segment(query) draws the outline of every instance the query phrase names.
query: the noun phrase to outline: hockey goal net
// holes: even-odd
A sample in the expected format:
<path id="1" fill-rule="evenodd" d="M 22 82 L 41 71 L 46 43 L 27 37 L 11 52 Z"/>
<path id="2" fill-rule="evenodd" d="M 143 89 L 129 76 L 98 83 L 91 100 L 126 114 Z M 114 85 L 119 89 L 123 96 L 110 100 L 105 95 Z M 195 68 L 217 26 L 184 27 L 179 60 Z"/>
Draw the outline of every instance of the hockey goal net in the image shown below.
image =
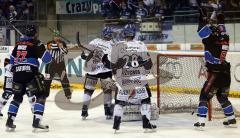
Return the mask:
<path id="1" fill-rule="evenodd" d="M 191 113 L 196 112 L 197 107 L 199 102 L 199 97 L 201 89 L 206 79 L 207 75 L 206 69 L 204 63 L 203 53 L 189 53 L 161 53 L 157 55 L 157 105 L 159 108 L 160 113 L 182 113 L 187 112 Z M 210 120 L 213 118 L 223 118 L 223 113 L 219 103 L 218 104 L 217 100 L 215 95 L 209 103 L 209 107 L 208 118 Z"/>

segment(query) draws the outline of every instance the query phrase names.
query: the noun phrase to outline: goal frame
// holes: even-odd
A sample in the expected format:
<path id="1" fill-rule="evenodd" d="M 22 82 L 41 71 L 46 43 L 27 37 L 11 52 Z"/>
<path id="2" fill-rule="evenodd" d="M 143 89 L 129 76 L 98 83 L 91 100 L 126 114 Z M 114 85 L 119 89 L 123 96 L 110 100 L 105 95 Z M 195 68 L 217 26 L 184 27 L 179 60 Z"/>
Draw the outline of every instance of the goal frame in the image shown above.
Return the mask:
<path id="1" fill-rule="evenodd" d="M 161 114 L 160 111 L 161 98 L 160 94 L 161 96 L 160 81 L 160 68 L 159 70 L 160 64 L 160 57 L 164 57 L 162 56 L 169 57 L 180 57 L 178 56 L 182 57 L 180 56 L 185 57 L 204 57 L 204 54 L 202 53 L 161 53 L 157 54 L 157 106 L 159 109 L 159 114 Z M 208 103 L 208 120 L 211 121 L 212 119 L 212 103 L 211 99 Z"/>

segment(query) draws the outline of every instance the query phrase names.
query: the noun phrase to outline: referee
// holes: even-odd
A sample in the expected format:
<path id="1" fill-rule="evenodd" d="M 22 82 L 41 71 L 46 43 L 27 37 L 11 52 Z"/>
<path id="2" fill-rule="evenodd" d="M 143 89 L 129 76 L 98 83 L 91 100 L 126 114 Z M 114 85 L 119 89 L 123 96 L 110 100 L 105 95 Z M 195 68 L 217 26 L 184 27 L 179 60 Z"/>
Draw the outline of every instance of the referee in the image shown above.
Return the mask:
<path id="1" fill-rule="evenodd" d="M 71 97 L 72 93 L 71 93 L 69 81 L 67 77 L 66 68 L 64 60 L 64 56 L 68 53 L 67 47 L 65 42 L 60 39 L 60 32 L 58 31 L 54 31 L 54 35 L 53 40 L 49 41 L 47 44 L 47 49 L 48 49 L 52 56 L 52 62 L 46 65 L 45 72 L 46 75 L 45 78 L 46 89 L 49 95 L 50 91 L 50 89 L 52 81 L 53 80 L 58 80 L 60 81 L 66 97 L 67 99 L 71 99 Z"/>

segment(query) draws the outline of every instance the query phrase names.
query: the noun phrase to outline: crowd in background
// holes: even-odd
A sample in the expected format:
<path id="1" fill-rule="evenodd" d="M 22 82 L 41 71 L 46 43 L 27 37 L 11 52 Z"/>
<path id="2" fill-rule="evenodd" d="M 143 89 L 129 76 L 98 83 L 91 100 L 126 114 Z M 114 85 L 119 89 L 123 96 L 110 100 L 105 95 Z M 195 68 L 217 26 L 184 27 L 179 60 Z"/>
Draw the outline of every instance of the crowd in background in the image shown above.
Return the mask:
<path id="1" fill-rule="evenodd" d="M 0 0 L 0 22 L 1 20 L 3 25 L 4 21 L 3 23 L 4 20 L 9 20 L 10 22 L 14 22 L 16 20 L 33 20 L 34 18 L 34 8 L 32 0 Z"/>
<path id="2" fill-rule="evenodd" d="M 121 18 L 119 19 L 145 18 L 158 17 L 163 15 L 164 16 L 171 16 L 175 14 L 175 11 L 186 11 L 197 10 L 197 0 L 103 0 L 102 9 L 102 13 L 105 18 L 110 19 L 114 19 Z M 236 10 L 240 10 L 240 0 L 219 0 L 224 2 L 224 10 L 229 10 L 227 11 Z M 212 0 L 205 0 L 207 2 Z"/>

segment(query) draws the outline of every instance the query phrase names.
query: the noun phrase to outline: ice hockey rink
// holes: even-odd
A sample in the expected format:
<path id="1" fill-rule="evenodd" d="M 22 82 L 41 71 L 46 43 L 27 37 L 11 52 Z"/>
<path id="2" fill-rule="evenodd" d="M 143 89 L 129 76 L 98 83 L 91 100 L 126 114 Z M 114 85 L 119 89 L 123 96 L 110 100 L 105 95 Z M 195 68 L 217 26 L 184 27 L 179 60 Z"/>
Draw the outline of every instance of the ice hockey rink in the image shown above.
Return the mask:
<path id="1" fill-rule="evenodd" d="M 60 138 L 97 138 L 95 137 L 104 138 L 111 138 L 113 137 L 118 138 L 127 137 L 136 138 L 134 137 L 143 138 L 210 138 L 235 138 L 239 137 L 240 133 L 240 126 L 237 128 L 225 128 L 222 124 L 222 120 L 215 119 L 212 121 L 207 123 L 206 126 L 205 131 L 198 131 L 193 128 L 193 124 L 196 120 L 196 116 L 194 116 L 189 113 L 167 114 L 160 114 L 160 118 L 157 120 L 152 122 L 158 126 L 157 132 L 151 133 L 145 133 L 141 126 L 141 121 L 127 122 L 122 123 L 118 134 L 114 134 L 114 130 L 112 128 L 113 120 L 105 120 L 103 108 L 103 105 L 100 104 L 96 107 L 89 110 L 89 117 L 84 122 L 81 118 L 81 105 L 76 104 L 71 106 L 77 110 L 64 110 L 58 107 L 56 103 L 56 94 L 59 90 L 52 90 L 51 94 L 47 101 L 46 106 L 45 116 L 43 120 L 43 124 L 48 124 L 50 128 L 50 131 L 46 133 L 32 133 L 32 115 L 29 104 L 26 96 L 22 105 L 20 106 L 19 113 L 16 119 L 15 123 L 17 126 L 15 132 L 9 132 L 11 133 L 5 131 L 5 125 L 7 116 L 6 114 L 8 105 L 3 109 L 4 117 L 0 121 L 0 134 L 1 138 L 53 138 L 51 137 Z M 82 100 L 83 92 L 79 91 L 74 91 L 73 95 L 72 102 L 76 103 Z M 231 99 L 232 103 L 238 111 L 240 107 L 240 99 Z M 64 103 L 64 99 L 59 99 L 58 97 L 58 102 Z M 93 96 L 99 95 L 100 92 L 96 92 Z"/>

